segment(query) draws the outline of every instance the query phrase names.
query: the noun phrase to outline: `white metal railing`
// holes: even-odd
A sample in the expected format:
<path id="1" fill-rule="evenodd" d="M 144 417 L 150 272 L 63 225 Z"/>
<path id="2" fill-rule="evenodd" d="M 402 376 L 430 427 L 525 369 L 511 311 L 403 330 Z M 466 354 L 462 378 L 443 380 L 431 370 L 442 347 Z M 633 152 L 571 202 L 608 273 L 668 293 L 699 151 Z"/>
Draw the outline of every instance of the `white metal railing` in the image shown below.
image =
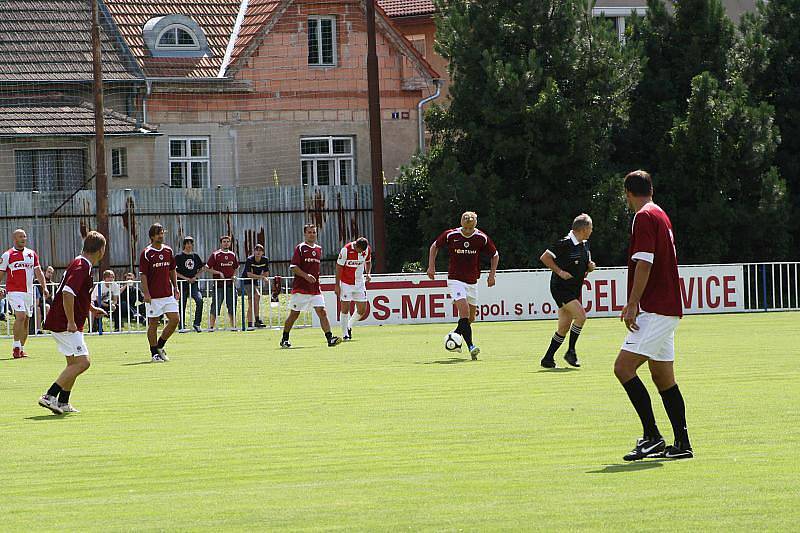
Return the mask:
<path id="1" fill-rule="evenodd" d="M 291 288 L 289 278 L 274 277 L 264 280 L 246 280 L 242 278 L 231 280 L 201 279 L 193 284 L 179 279 L 179 309 L 180 321 L 179 332 L 193 331 L 196 317 L 200 319 L 199 328 L 203 331 L 210 331 L 211 315 L 216 314 L 216 330 L 251 331 L 259 328 L 256 324 L 256 316 L 260 319 L 264 328 L 281 329 L 288 313 Z M 104 335 L 146 333 L 147 323 L 140 280 L 129 281 L 95 282 L 91 300 L 95 306 L 104 308 L 109 315 L 100 319 L 89 318 L 84 326 L 85 333 Z M 34 307 L 29 326 L 29 336 L 47 335 L 42 327 L 49 305 L 36 285 L 34 292 Z M 5 324 L 0 326 L 0 338 L 13 337 L 14 314 L 4 297 L 0 303 L 0 318 L 5 319 Z M 310 312 L 303 312 L 294 327 L 306 327 L 312 324 Z M 57 283 L 48 283 L 51 301 L 58 287 Z M 250 313 L 250 324 L 248 324 L 248 309 Z"/>

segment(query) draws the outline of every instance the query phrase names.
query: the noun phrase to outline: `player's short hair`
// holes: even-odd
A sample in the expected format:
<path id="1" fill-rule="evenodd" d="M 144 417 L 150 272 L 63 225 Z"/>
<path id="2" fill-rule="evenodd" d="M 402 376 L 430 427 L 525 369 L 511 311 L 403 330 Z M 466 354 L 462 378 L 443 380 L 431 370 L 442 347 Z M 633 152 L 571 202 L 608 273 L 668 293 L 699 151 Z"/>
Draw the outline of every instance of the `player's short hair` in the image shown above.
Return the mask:
<path id="1" fill-rule="evenodd" d="M 254 251 L 259 250 L 263 252 L 265 251 L 265 250 L 264 246 L 260 244 L 256 244 L 254 247 Z"/>
<path id="2" fill-rule="evenodd" d="M 304 233 L 313 228 L 315 229 L 317 228 L 316 224 L 312 223 L 307 223 L 309 224 L 305 224 L 303 228 L 304 232 Z"/>
<path id="3" fill-rule="evenodd" d="M 111 276 L 115 276 L 115 274 L 113 270 L 109 269 L 103 272 L 103 278 L 109 277 Z"/>
<path id="4" fill-rule="evenodd" d="M 96 231 L 90 231 L 85 238 L 83 244 L 83 251 L 89 253 L 96 253 L 100 251 L 106 244 L 106 238 L 100 233 Z"/>
<path id="5" fill-rule="evenodd" d="M 189 243 L 194 243 L 194 241 L 193 237 L 189 236 L 185 236 L 182 242 L 182 244 L 184 247 Z"/>
<path id="6" fill-rule="evenodd" d="M 369 244 L 368 239 L 364 237 L 360 237 L 355 241 L 355 245 L 359 250 L 364 251 L 368 248 Z"/>
<path id="7" fill-rule="evenodd" d="M 20 228 L 17 228 L 12 232 L 12 236 L 14 236 L 19 233 L 27 234 L 24 229 Z"/>
<path id="8" fill-rule="evenodd" d="M 221 242 L 226 239 L 233 241 L 230 235 L 221 235 L 219 241 L 220 239 L 220 243 Z"/>
<path id="9" fill-rule="evenodd" d="M 588 214 L 582 213 L 576 217 L 573 221 L 572 226 L 572 230 L 581 230 L 586 228 L 592 226 L 592 219 Z"/>
<path id="10" fill-rule="evenodd" d="M 476 212 L 472 211 L 467 211 L 463 213 L 462 212 L 461 218 L 463 218 L 468 215 L 469 215 L 472 217 L 477 218 L 478 216 Z"/>
<path id="11" fill-rule="evenodd" d="M 651 196 L 653 192 L 652 178 L 649 173 L 643 170 L 636 170 L 625 176 L 624 183 L 625 190 L 631 192 L 634 196 L 641 197 Z"/>
<path id="12" fill-rule="evenodd" d="M 152 238 L 160 233 L 164 232 L 164 226 L 159 223 L 155 223 L 150 226 L 148 233 L 149 236 L 152 240 Z"/>
<path id="13" fill-rule="evenodd" d="M 128 276 L 135 278 L 135 274 L 132 272 L 128 272 L 125 274 L 125 278 L 130 277 Z"/>

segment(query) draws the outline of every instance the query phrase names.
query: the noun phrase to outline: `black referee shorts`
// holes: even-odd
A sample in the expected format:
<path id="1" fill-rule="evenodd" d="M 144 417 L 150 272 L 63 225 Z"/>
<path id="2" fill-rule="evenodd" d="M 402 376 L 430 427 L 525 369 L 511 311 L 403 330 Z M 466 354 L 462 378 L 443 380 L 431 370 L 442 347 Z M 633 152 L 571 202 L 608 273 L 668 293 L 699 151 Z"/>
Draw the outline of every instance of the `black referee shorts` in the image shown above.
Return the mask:
<path id="1" fill-rule="evenodd" d="M 558 283 L 551 282 L 550 287 L 551 294 L 559 309 L 572 300 L 580 300 L 582 285 L 574 286 Z"/>

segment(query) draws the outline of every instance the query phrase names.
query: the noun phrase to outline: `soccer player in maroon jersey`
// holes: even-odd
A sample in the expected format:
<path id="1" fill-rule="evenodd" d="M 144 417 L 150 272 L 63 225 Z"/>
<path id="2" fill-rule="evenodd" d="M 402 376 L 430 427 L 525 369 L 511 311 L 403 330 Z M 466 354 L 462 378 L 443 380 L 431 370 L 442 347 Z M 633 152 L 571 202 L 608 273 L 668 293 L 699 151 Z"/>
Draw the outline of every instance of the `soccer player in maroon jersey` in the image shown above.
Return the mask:
<path id="1" fill-rule="evenodd" d="M 155 223 L 149 229 L 150 244 L 141 252 L 139 260 L 142 290 L 144 297 L 148 326 L 147 335 L 150 347 L 152 362 L 158 363 L 169 361 L 164 348 L 166 343 L 177 327 L 179 322 L 178 286 L 176 268 L 176 261 L 172 249 L 163 243 L 165 231 L 161 224 Z M 160 319 L 163 315 L 167 315 L 167 322 L 159 338 L 158 329 Z"/>
<path id="2" fill-rule="evenodd" d="M 644 436 L 637 441 L 635 448 L 623 457 L 630 461 L 656 456 L 674 459 L 692 458 L 693 454 L 687 431 L 684 400 L 675 380 L 674 369 L 674 334 L 683 313 L 676 253 L 671 222 L 667 215 L 652 199 L 653 193 L 652 180 L 649 173 L 639 170 L 626 175 L 624 184 L 628 206 L 635 212 L 628 254 L 628 299 L 621 316 L 629 332 L 615 362 L 614 373 L 626 391 L 642 423 Z M 656 424 L 649 394 L 637 374 L 637 369 L 646 362 L 673 428 L 675 444 L 667 447 Z"/>
<path id="3" fill-rule="evenodd" d="M 220 248 L 212 253 L 207 262 L 206 267 L 213 274 L 214 282 L 214 289 L 212 293 L 212 303 L 210 315 L 210 329 L 215 330 L 217 317 L 224 301 L 228 311 L 229 327 L 235 328 L 234 318 L 235 308 L 235 292 L 234 279 L 239 265 L 237 255 L 231 250 L 232 242 L 231 236 L 223 235 L 220 239 Z"/>
<path id="4" fill-rule="evenodd" d="M 56 414 L 75 413 L 79 411 L 70 405 L 70 394 L 78 376 L 87 370 L 90 366 L 89 352 L 84 340 L 83 331 L 84 324 L 89 315 L 104 316 L 106 312 L 91 304 L 91 294 L 93 283 L 90 269 L 101 260 L 105 252 L 106 238 L 97 231 L 90 231 L 84 240 L 81 254 L 70 263 L 58 288 L 51 307 L 44 322 L 45 329 L 50 330 L 59 350 L 66 358 L 66 367 L 47 391 L 39 400 L 38 404 Z"/>
<path id="5" fill-rule="evenodd" d="M 317 227 L 313 224 L 305 224 L 304 229 L 304 241 L 297 245 L 294 251 L 290 266 L 290 270 L 294 275 L 290 305 L 291 309 L 285 322 L 280 347 L 285 348 L 290 348 L 289 335 L 294 324 L 301 312 L 313 308 L 319 319 L 329 347 L 333 347 L 341 343 L 342 339 L 332 335 L 331 330 L 319 284 L 320 269 L 323 252 L 322 248 L 317 243 Z"/>
<path id="6" fill-rule="evenodd" d="M 432 244 L 429 251 L 429 262 L 427 274 L 430 279 L 435 279 L 435 262 L 439 248 L 447 248 L 449 260 L 448 275 L 448 288 L 458 310 L 459 320 L 455 332 L 462 336 L 468 347 L 472 359 L 476 361 L 480 350 L 473 342 L 471 324 L 475 320 L 477 307 L 477 282 L 480 276 L 480 255 L 487 255 L 491 257 L 490 270 L 487 281 L 488 288 L 494 286 L 496 270 L 499 262 L 499 253 L 489 236 L 477 229 L 477 213 L 468 210 L 461 216 L 461 227 L 444 231 Z"/>

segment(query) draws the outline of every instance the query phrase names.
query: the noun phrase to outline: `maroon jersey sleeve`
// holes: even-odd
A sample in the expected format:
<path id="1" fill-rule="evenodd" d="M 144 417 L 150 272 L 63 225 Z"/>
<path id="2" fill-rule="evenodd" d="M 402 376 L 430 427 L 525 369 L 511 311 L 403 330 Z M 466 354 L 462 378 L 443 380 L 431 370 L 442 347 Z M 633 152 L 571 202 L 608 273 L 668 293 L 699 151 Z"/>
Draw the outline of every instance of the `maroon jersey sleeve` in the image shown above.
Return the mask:
<path id="1" fill-rule="evenodd" d="M 216 254 L 212 253 L 207 262 L 207 266 L 212 269 L 216 269 L 217 265 L 216 258 Z"/>
<path id="2" fill-rule="evenodd" d="M 140 253 L 139 266 L 140 274 L 150 277 L 150 264 L 146 256 L 146 251 L 144 250 Z"/>
<path id="3" fill-rule="evenodd" d="M 296 266 L 302 269 L 303 263 L 303 259 L 300 250 L 300 246 L 296 246 L 291 260 L 290 266 Z"/>
<path id="4" fill-rule="evenodd" d="M 86 285 L 90 270 L 86 262 L 80 261 L 77 266 L 68 269 L 65 275 L 64 285 L 64 289 L 70 288 L 67 292 L 69 292 L 77 296 L 83 290 Z"/>
<path id="5" fill-rule="evenodd" d="M 497 254 L 497 249 L 491 238 L 487 234 L 486 239 L 486 243 L 482 250 L 485 255 L 492 257 Z"/>
<path id="6" fill-rule="evenodd" d="M 655 219 L 647 212 L 639 212 L 634 219 L 631 257 L 634 261 L 643 260 L 653 264 L 657 245 L 657 224 Z"/>
<path id="7" fill-rule="evenodd" d="M 440 234 L 434 242 L 437 248 L 447 247 L 447 236 L 450 230 L 446 230 Z"/>

